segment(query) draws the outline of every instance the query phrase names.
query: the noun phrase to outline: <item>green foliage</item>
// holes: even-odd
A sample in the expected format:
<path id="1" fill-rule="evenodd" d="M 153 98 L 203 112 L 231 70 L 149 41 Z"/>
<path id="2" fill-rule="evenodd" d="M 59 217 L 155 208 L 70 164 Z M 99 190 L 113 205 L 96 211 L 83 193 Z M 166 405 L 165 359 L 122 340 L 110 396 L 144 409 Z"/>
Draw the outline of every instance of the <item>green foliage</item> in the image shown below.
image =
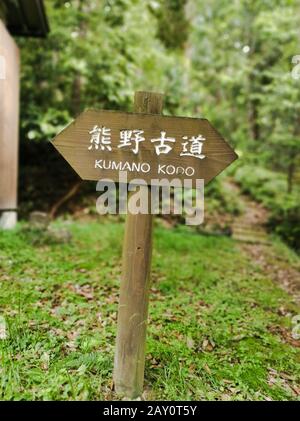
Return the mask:
<path id="1" fill-rule="evenodd" d="M 299 251 L 300 247 L 300 193 L 299 189 L 295 190 L 293 194 L 286 193 L 286 182 L 281 174 L 252 165 L 245 165 L 237 170 L 235 176 L 236 181 L 241 185 L 243 192 L 251 195 L 254 199 L 263 203 L 270 211 L 270 215 L 268 223 L 268 227 L 274 232 L 278 233 L 289 245 Z"/>
<path id="2" fill-rule="evenodd" d="M 161 0 L 158 2 L 150 2 L 150 8 L 158 20 L 157 33 L 159 38 L 167 48 L 174 49 L 183 49 L 189 37 L 189 21 L 186 15 L 187 0 Z"/>
<path id="3" fill-rule="evenodd" d="M 278 0 L 274 6 L 274 0 L 242 0 L 238 2 L 190 0 L 149 0 L 141 2 L 134 0 L 106 0 L 82 1 L 46 0 L 51 30 L 47 40 L 19 39 L 22 55 L 21 138 L 40 141 L 50 139 L 76 115 L 87 107 L 130 110 L 134 90 L 153 90 L 166 93 L 164 114 L 203 116 L 209 119 L 232 145 L 240 150 L 242 159 L 255 156 L 258 167 L 266 167 L 266 172 L 260 169 L 249 175 L 251 183 L 244 178 L 243 188 L 275 212 L 278 205 L 279 218 L 297 214 L 297 210 L 291 213 L 284 210 L 287 200 L 284 191 L 296 189 L 293 182 L 300 150 L 300 96 L 299 81 L 291 78 L 292 56 L 299 54 L 298 0 Z M 223 198 L 227 193 L 217 184 L 208 188 L 208 195 L 212 195 L 213 206 L 221 207 L 231 213 L 238 211 L 234 198 Z M 286 188 L 282 176 L 270 176 L 269 170 L 286 174 Z"/>
<path id="4" fill-rule="evenodd" d="M 273 169 L 290 173 L 295 165 L 296 158 L 300 153 L 300 132 L 299 117 L 300 97 L 299 80 L 294 80 L 291 75 L 292 65 L 291 60 L 294 55 L 299 54 L 299 36 L 297 16 L 299 5 L 297 1 L 281 0 L 277 2 L 256 0 L 251 2 L 244 0 L 237 2 L 204 2 L 200 1 L 192 2 L 196 4 L 192 20 L 193 28 L 191 35 L 191 42 L 193 46 L 191 87 L 196 94 L 192 96 L 196 109 L 212 120 L 226 137 L 245 151 L 258 154 L 261 164 Z"/>
<path id="5" fill-rule="evenodd" d="M 272 211 L 269 221 L 268 225 L 270 229 L 274 229 L 276 233 L 280 235 L 284 241 L 300 253 L 300 201 L 292 200 L 291 201 L 287 201 L 280 206 L 276 206 Z"/>
<path id="6" fill-rule="evenodd" d="M 273 201 L 277 199 L 279 192 L 284 198 L 286 190 L 285 185 L 285 181 L 276 173 L 266 169 L 253 165 L 248 164 L 241 167 L 236 170 L 235 177 L 236 181 L 240 184 L 243 192 L 248 194 L 268 207 L 272 205 Z"/>
<path id="7" fill-rule="evenodd" d="M 259 154 L 262 162 L 275 169 L 290 173 L 299 150 L 299 125 L 300 97 L 299 82 L 291 77 L 291 58 L 297 54 L 299 41 L 297 13 L 298 4 L 296 0 L 279 0 L 274 8 L 273 1 L 265 0 L 231 2 L 223 1 L 177 0 L 159 1 L 111 0 L 87 2 L 76 0 L 71 2 L 47 0 L 46 5 L 52 31 L 46 40 L 19 39 L 22 50 L 22 99 L 21 106 L 22 138 L 41 140 L 48 139 L 74 116 L 87 107 L 95 107 L 128 110 L 132 101 L 133 91 L 139 89 L 166 92 L 166 113 L 192 115 L 203 115 L 211 120 L 228 140 L 246 151 Z"/>
<path id="8" fill-rule="evenodd" d="M 57 1 L 46 1 L 51 30 L 46 40 L 28 39 L 18 39 L 22 53 L 21 139 L 48 140 L 75 116 L 86 108 L 103 108 L 128 110 L 132 104 L 133 92 L 138 89 L 163 91 L 176 90 L 177 81 L 181 71 L 174 55 L 166 54 L 164 46 L 156 37 L 156 21 L 148 7 L 147 2 L 137 2 L 133 0 L 123 0 L 86 2 L 78 0 L 73 2 Z M 170 102 L 172 111 L 178 105 L 174 97 Z M 141 37 L 141 28 L 146 28 L 147 36 Z M 166 111 L 169 109 L 167 102 Z"/>
<path id="9" fill-rule="evenodd" d="M 205 189 L 205 202 L 206 212 L 216 211 L 220 213 L 220 214 L 239 215 L 241 211 L 240 203 L 234 192 L 226 188 L 226 187 L 222 181 L 222 177 L 218 177 L 207 185 Z"/>

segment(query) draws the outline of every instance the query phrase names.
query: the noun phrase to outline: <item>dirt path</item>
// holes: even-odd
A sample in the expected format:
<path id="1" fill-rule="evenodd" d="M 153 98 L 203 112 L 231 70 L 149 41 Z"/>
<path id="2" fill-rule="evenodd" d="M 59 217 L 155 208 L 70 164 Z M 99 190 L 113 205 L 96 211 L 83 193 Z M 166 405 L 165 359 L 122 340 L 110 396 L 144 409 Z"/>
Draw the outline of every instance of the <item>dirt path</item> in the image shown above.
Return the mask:
<path id="1" fill-rule="evenodd" d="M 300 305 L 300 267 L 299 263 L 291 261 L 287 254 L 280 252 L 272 240 L 272 238 L 267 232 L 265 227 L 268 217 L 268 211 L 261 205 L 241 193 L 239 187 L 231 180 L 226 183 L 226 187 L 235 192 L 239 195 L 243 211 L 234 221 L 232 225 L 232 237 L 238 241 L 240 249 L 245 253 L 261 267 L 262 271 L 282 287 L 286 291 L 293 296 L 294 302 Z"/>

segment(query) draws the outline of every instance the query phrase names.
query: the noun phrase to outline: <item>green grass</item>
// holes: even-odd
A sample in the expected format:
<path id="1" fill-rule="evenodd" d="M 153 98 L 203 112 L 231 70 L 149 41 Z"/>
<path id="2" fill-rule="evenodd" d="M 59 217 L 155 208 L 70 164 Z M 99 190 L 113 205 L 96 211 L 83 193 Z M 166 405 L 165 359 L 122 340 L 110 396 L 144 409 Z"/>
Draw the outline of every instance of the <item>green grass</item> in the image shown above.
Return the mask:
<path id="1" fill-rule="evenodd" d="M 168 231 L 158 226 L 155 230 L 150 311 L 145 378 L 146 399 L 245 400 L 295 400 L 300 377 L 299 350 L 290 339 L 292 316 L 300 312 L 292 303 L 291 298 L 278 287 L 252 262 L 242 255 L 234 242 L 229 239 L 198 236 L 184 227 Z M 66 227 L 73 233 L 72 242 L 65 244 L 55 243 L 41 233 L 26 231 L 21 225 L 14 232 L 0 232 L 0 283 L 1 287 L 0 312 L 7 326 L 8 338 L 0 340 L 0 398 L 4 400 L 99 400 L 116 398 L 111 389 L 122 240 L 124 224 L 112 223 L 74 223 L 60 222 L 55 224 L 55 228 Z"/>

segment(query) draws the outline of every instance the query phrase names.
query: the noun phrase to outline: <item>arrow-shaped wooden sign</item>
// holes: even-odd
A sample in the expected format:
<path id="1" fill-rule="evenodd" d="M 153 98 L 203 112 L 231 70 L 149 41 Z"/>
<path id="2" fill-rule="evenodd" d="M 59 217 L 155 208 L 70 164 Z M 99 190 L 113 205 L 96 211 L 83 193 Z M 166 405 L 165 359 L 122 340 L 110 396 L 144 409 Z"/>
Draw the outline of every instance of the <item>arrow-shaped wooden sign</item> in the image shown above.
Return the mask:
<path id="1" fill-rule="evenodd" d="M 74 121 L 55 137 L 53 144 L 81 178 L 85 180 L 98 180 L 102 178 L 108 178 L 118 182 L 120 171 L 126 171 L 128 182 L 134 179 L 141 178 L 149 184 L 158 179 L 204 179 L 205 184 L 215 177 L 237 158 L 236 154 L 221 136 L 206 119 L 167 116 L 109 111 L 88 110 L 79 115 Z"/>
<path id="2" fill-rule="evenodd" d="M 197 185 L 196 180 L 203 179 L 205 183 L 209 182 L 238 157 L 232 149 L 206 119 L 161 116 L 163 95 L 149 92 L 136 92 L 135 97 L 135 113 L 90 110 L 83 113 L 54 139 L 53 144 L 83 180 L 93 180 L 108 179 L 118 182 L 120 172 L 126 172 L 128 182 L 137 179 L 152 185 L 157 181 L 180 179 L 181 181 L 192 180 L 193 186 Z M 135 398 L 141 395 L 143 389 L 146 331 L 149 293 L 153 222 L 153 216 L 150 211 L 145 214 L 127 214 L 123 255 L 123 266 L 120 293 L 114 374 L 115 389 L 118 394 L 131 398 Z M 150 190 L 146 184 L 140 186 L 146 197 L 151 196 Z"/>

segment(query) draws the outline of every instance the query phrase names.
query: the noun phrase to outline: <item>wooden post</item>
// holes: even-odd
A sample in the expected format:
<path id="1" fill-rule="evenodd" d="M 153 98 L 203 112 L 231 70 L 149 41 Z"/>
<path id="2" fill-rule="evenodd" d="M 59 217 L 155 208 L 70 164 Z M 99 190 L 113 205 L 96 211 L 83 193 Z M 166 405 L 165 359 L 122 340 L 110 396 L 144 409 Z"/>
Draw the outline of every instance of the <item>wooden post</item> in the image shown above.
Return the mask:
<path id="1" fill-rule="evenodd" d="M 18 143 L 19 121 L 19 51 L 13 39 L 7 31 L 2 21 L 0 19 L 0 58 L 1 62 L 0 87 L 0 228 L 7 229 L 15 227 L 17 217 L 17 188 L 18 166 Z"/>
<path id="2" fill-rule="evenodd" d="M 123 253 L 123 268 L 120 292 L 116 346 L 114 373 L 114 379 L 115 389 L 117 393 L 131 399 L 141 396 L 143 389 L 145 358 L 145 348 L 149 293 L 149 281 L 151 264 L 152 244 L 153 218 L 150 212 L 150 188 L 146 186 L 141 186 L 148 200 L 149 214 L 145 215 L 127 215 Z M 142 113 L 161 114 L 163 105 L 163 95 L 149 92 L 135 92 L 134 112 Z"/>
<path id="3" fill-rule="evenodd" d="M 149 200 L 147 214 L 127 215 L 123 255 L 123 269 L 120 292 L 114 373 L 115 390 L 119 394 L 132 399 L 141 396 L 143 388 L 145 357 L 145 347 L 149 292 L 149 278 L 151 262 L 153 218 L 150 211 L 151 201 L 151 185 L 154 179 L 174 181 L 174 173 L 183 183 L 188 177 L 195 188 L 198 180 L 204 179 L 205 184 L 216 176 L 237 158 L 236 154 L 217 131 L 211 125 L 208 120 L 195 118 L 162 116 L 163 95 L 146 92 L 136 92 L 135 97 L 135 113 L 128 113 L 105 110 L 88 110 L 57 135 L 52 143 L 55 147 L 83 180 L 99 180 L 108 178 L 116 182 L 120 181 L 121 171 L 127 171 L 127 183 L 141 177 L 144 184 L 137 193 L 130 197 L 129 210 L 133 204 L 141 200 L 141 196 Z M 133 144 L 120 144 L 121 134 L 125 129 L 131 141 L 130 130 L 143 131 L 145 137 L 140 149 L 122 148 Z M 182 143 L 182 139 L 187 139 L 198 147 L 186 150 L 187 142 Z M 101 135 L 99 123 L 111 133 L 109 137 Z M 111 167 L 106 169 L 103 161 L 113 159 Z M 171 142 L 172 146 L 166 145 L 164 141 Z M 146 163 L 147 171 L 143 172 L 143 167 Z M 140 203 L 139 207 L 145 208 L 144 203 Z M 159 141 L 159 145 L 151 144 Z"/>

